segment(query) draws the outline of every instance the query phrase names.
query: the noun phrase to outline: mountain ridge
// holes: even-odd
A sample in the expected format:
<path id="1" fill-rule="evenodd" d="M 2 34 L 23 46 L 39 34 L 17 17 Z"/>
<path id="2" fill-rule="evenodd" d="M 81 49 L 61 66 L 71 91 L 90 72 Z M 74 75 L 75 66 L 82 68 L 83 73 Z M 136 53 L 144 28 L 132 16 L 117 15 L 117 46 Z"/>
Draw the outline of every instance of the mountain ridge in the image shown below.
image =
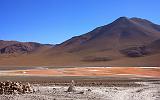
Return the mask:
<path id="1" fill-rule="evenodd" d="M 140 26 L 137 22 L 133 22 L 133 18 L 130 18 L 130 19 L 126 17 L 121 17 L 111 23 L 107 25 L 106 25 L 96 28 L 93 30 L 85 34 L 83 34 L 79 36 L 73 37 L 70 39 L 60 44 L 61 47 L 63 47 L 64 45 L 65 49 L 67 45 L 71 45 L 66 48 L 69 48 L 74 49 L 73 45 L 78 46 L 78 49 L 79 48 L 83 48 L 82 45 L 86 44 L 86 42 L 90 42 L 92 41 L 92 48 L 94 43 L 95 44 L 99 42 L 102 44 L 106 41 L 106 42 L 111 43 L 113 42 L 115 46 L 116 45 L 119 44 L 117 45 L 123 46 L 122 44 L 124 44 L 123 41 L 125 42 L 126 41 L 133 42 L 128 44 L 131 45 L 133 45 L 141 43 L 142 45 L 146 43 L 144 42 L 151 42 L 159 38 L 160 38 L 159 30 L 154 30 L 154 32 L 152 26 L 150 29 L 152 30 L 144 29 L 144 26 Z M 156 24 L 154 24 L 149 21 L 146 23 L 151 24 L 154 26 Z M 136 20 L 142 20 L 140 19 L 136 18 Z M 141 21 L 143 22 L 143 21 L 147 22 L 144 20 Z M 121 42 L 123 43 L 120 44 L 120 42 Z M 90 46 L 91 44 L 88 43 Z M 160 27 L 157 28 L 160 29 Z M 112 40 L 115 39 L 115 41 Z M 128 45 L 127 42 L 126 45 Z M 109 45 L 111 44 L 106 44 Z M 103 39 L 104 41 L 102 41 Z M 75 47 L 76 49 L 77 47 Z M 148 25 L 147 26 L 148 28 Z"/>
<path id="2" fill-rule="evenodd" d="M 1 53 L 5 54 L 5 55 L 9 54 L 10 50 L 16 53 L 27 54 L 22 56 L 21 55 L 14 57 L 0 58 L 0 65 L 12 65 L 12 61 L 16 65 L 20 65 L 51 66 L 107 66 L 105 65 L 112 66 L 160 66 L 160 61 L 159 63 L 160 55 L 159 48 L 160 40 L 160 25 L 155 24 L 145 19 L 137 18 L 133 18 L 121 17 L 114 21 L 109 24 L 96 28 L 91 31 L 86 33 L 79 36 L 72 37 L 72 38 L 54 46 L 50 45 L 46 45 L 40 44 L 40 46 L 36 47 L 31 43 L 22 43 L 16 41 L 14 45 L 13 42 L 8 42 L 9 46 L 2 46 L 1 40 L 0 43 L 0 47 Z M 1 52 L 4 51 L 5 48 L 7 52 Z M 6 45 L 5 42 L 3 45 Z"/>

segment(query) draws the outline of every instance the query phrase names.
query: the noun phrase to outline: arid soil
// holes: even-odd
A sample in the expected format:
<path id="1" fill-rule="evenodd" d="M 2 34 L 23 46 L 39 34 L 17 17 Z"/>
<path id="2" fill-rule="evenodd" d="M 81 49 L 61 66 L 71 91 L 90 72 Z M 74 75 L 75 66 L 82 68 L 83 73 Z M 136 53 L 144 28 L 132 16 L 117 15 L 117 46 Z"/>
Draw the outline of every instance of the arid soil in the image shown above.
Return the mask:
<path id="1" fill-rule="evenodd" d="M 35 92 L 33 93 L 20 94 L 8 95 L 3 95 L 5 94 L 0 95 L 0 100 L 160 100 L 160 71 L 159 67 L 86 67 L 80 68 L 82 67 L 70 68 L 56 68 L 52 69 L 45 67 L 36 67 L 33 69 L 1 70 L 0 73 L 0 82 L 5 82 L 3 81 L 9 80 L 15 82 L 20 82 L 23 84 L 29 82 L 33 88 Z M 74 85 L 75 91 L 73 92 L 67 92 L 68 88 L 69 87 L 72 80 L 74 80 L 75 84 Z"/>
<path id="2" fill-rule="evenodd" d="M 21 70 L 6 70 L 0 71 L 0 75 L 3 76 L 112 76 L 119 77 L 117 76 L 130 77 L 150 77 L 159 78 L 160 76 L 160 68 L 158 67 L 86 67 L 80 68 L 82 67 L 79 67 L 75 68 L 60 68 L 52 69 L 44 68 L 40 68 Z"/>
<path id="3" fill-rule="evenodd" d="M 140 84 L 138 85 L 125 86 L 121 85 L 116 85 L 116 82 L 114 85 L 110 86 L 105 85 L 105 86 L 100 85 L 98 86 L 75 86 L 75 92 L 67 92 L 68 86 L 56 85 L 51 85 L 47 84 L 43 85 L 39 84 L 33 84 L 33 88 L 37 91 L 34 93 L 19 95 L 0 95 L 0 100 L 160 100 L 160 81 L 151 81 L 149 82 L 134 82 L 134 84 Z"/>

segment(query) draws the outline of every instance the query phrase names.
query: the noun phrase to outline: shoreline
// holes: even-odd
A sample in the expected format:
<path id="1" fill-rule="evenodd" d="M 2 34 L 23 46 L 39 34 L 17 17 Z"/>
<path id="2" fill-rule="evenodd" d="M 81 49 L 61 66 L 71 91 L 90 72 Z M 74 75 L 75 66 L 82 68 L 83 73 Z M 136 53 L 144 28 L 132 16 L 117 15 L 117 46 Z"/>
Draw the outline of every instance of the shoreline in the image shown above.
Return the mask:
<path id="1" fill-rule="evenodd" d="M 137 82 L 147 82 L 160 81 L 160 78 L 149 78 L 139 77 L 135 78 L 134 76 L 134 78 L 120 77 L 102 77 L 92 76 L 88 77 L 78 76 L 53 76 L 55 77 L 49 76 L 0 76 L 0 81 L 6 81 L 8 80 L 13 81 L 24 82 L 28 82 L 32 84 L 32 83 L 35 84 L 53 84 L 62 85 L 69 84 L 73 79 L 76 83 L 80 84 L 89 85 L 99 84 L 97 85 L 104 85 L 108 83 L 113 83 L 111 82 L 115 83 L 122 82 L 120 83 Z"/>

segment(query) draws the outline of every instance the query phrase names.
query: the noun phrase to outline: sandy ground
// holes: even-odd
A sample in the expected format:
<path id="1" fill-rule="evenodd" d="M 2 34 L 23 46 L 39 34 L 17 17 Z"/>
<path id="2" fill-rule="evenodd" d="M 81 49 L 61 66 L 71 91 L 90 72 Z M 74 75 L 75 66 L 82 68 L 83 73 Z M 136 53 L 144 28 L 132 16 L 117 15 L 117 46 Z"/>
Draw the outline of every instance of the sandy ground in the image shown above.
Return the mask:
<path id="1" fill-rule="evenodd" d="M 121 86 L 117 86 L 115 83 L 114 86 L 76 86 L 76 92 L 66 92 L 68 86 L 61 86 L 49 85 L 45 85 L 33 84 L 33 88 L 37 91 L 36 92 L 31 94 L 15 95 L 0 95 L 0 100 L 160 100 L 160 81 L 155 81 L 151 82 L 135 82 L 135 84 L 140 84 L 140 86 L 125 86 L 127 87 Z M 89 88 L 92 91 L 88 91 Z"/>
<path id="2" fill-rule="evenodd" d="M 87 68 L 89 67 L 79 68 L 63 68 L 59 69 L 59 68 L 54 69 L 44 68 L 42 66 L 42 68 L 14 70 L 0 70 L 0 81 L 4 81 L 8 80 L 13 81 L 20 81 L 23 83 L 27 82 L 31 83 L 36 91 L 35 93 L 18 95 L 20 94 L 14 95 L 0 95 L 0 100 L 160 100 L 160 68 L 158 67 L 128 67 L 124 68 L 116 67 L 113 68 L 109 67 L 93 67 Z M 74 80 L 76 83 L 76 91 L 74 92 L 66 92 L 71 80 Z M 87 91 L 90 90 L 92 91 Z"/>
<path id="3" fill-rule="evenodd" d="M 137 77 L 135 76 L 142 77 L 155 77 L 159 78 L 160 76 L 160 67 L 94 67 L 72 68 L 63 68 L 51 69 L 45 68 L 41 67 L 43 68 L 28 69 L 24 70 L 0 70 L 0 76 L 32 76 L 124 76 L 124 77 L 128 76 Z"/>

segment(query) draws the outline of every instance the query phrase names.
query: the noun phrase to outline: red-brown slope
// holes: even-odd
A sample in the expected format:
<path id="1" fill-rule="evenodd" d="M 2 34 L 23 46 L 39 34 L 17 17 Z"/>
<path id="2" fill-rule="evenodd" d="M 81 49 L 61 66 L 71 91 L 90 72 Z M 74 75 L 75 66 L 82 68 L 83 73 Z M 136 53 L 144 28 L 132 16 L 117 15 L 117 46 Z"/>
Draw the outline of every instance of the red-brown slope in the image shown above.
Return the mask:
<path id="1" fill-rule="evenodd" d="M 159 43 L 157 39 L 160 39 L 160 26 L 153 23 L 144 19 L 136 18 L 131 18 L 121 17 L 116 20 L 110 24 L 100 27 L 97 28 L 92 31 L 82 35 L 74 37 L 54 47 L 43 46 L 37 47 L 32 46 L 37 49 L 31 49 L 32 53 L 31 54 L 16 56 L 6 56 L 0 57 L 0 65 L 31 66 L 160 66 L 160 62 L 159 61 L 160 57 L 160 53 L 156 52 L 154 54 L 154 50 L 158 51 L 159 49 Z M 27 51 L 30 51 L 30 45 L 22 44 L 20 48 L 16 46 L 15 52 L 22 49 L 23 50 L 23 46 L 28 46 L 24 48 L 27 48 Z M 3 48 L 7 47 L 8 48 L 6 49 L 15 48 L 12 43 L 11 45 L 3 47 Z M 125 53 L 121 52 L 121 51 L 125 50 Z M 153 50 L 152 52 L 152 48 L 154 48 Z"/>
<path id="2" fill-rule="evenodd" d="M 54 48 L 49 50 L 49 57 L 50 57 L 55 60 L 54 57 L 58 59 L 56 63 L 54 64 L 57 64 L 57 62 L 70 65 L 74 64 L 76 65 L 80 64 L 89 65 L 97 65 L 95 66 L 102 65 L 118 65 L 139 66 L 155 66 L 160 65 L 160 63 L 156 60 L 160 58 L 159 54 L 156 54 L 152 55 L 153 51 L 150 51 L 152 47 L 147 46 L 151 44 L 155 41 L 160 38 L 160 26 L 153 23 L 144 19 L 136 18 L 131 18 L 121 17 L 109 24 L 95 29 L 92 31 L 82 35 L 74 37 L 58 45 Z M 129 50 L 126 54 L 122 53 L 121 50 Z M 130 57 L 136 57 L 132 58 L 128 58 Z M 158 44 L 154 44 L 157 45 L 158 47 Z M 141 58 L 136 58 L 137 57 L 139 57 Z"/>
<path id="3" fill-rule="evenodd" d="M 97 28 L 92 31 L 82 35 L 74 37 L 64 42 L 57 47 L 61 47 L 66 49 L 65 50 L 67 49 L 71 51 L 83 50 L 88 49 L 94 49 L 98 50 L 105 49 L 120 48 L 124 48 L 131 45 L 143 45 L 151 42 L 159 38 L 160 38 L 160 26 L 153 24 L 153 23 L 143 19 L 136 18 L 132 18 L 130 19 L 125 17 L 121 17 L 119 18 L 110 24 L 100 27 Z"/>

